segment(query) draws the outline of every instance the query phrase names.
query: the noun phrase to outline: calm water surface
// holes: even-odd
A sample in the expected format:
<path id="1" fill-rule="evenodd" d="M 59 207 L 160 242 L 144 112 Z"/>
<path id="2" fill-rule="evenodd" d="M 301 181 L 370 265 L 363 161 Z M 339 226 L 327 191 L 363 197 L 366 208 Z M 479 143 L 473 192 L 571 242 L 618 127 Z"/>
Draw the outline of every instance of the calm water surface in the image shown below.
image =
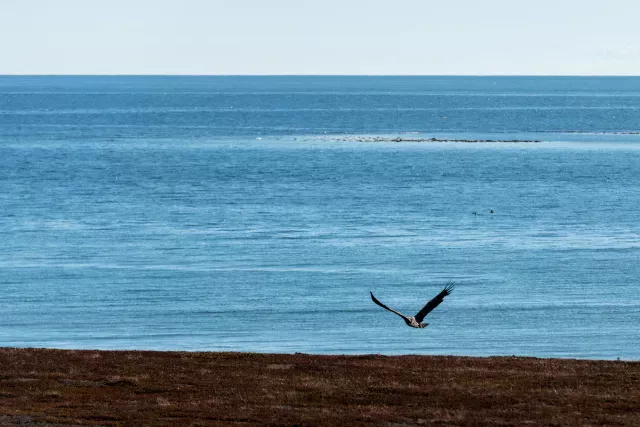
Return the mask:
<path id="1" fill-rule="evenodd" d="M 0 77 L 0 345 L 24 347 L 215 350 L 329 353 L 508 355 L 640 359 L 640 134 L 640 78 L 255 77 Z M 412 315 L 451 279 L 458 284 L 453 294 L 426 319 L 431 325 L 422 331 L 406 327 L 401 319 L 371 303 L 369 290 L 385 303 Z M 358 142 L 354 134 L 463 139 L 538 139 L 540 143 Z"/>

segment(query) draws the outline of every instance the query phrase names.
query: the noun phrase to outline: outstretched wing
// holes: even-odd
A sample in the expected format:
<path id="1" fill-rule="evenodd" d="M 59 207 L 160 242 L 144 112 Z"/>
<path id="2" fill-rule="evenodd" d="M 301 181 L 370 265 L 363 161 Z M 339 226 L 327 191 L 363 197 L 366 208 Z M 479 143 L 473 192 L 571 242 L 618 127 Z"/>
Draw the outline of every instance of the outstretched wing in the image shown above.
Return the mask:
<path id="1" fill-rule="evenodd" d="M 370 292 L 373 302 L 387 310 L 388 310 L 396 314 L 406 320 L 408 319 L 406 316 L 399 312 L 383 304 L 378 300 L 375 297 L 372 292 Z"/>
<path id="2" fill-rule="evenodd" d="M 419 311 L 415 317 L 417 322 L 422 322 L 426 315 L 434 309 L 443 301 L 444 297 L 450 294 L 453 289 L 454 282 L 449 282 L 441 292 L 437 296 L 432 299 Z"/>

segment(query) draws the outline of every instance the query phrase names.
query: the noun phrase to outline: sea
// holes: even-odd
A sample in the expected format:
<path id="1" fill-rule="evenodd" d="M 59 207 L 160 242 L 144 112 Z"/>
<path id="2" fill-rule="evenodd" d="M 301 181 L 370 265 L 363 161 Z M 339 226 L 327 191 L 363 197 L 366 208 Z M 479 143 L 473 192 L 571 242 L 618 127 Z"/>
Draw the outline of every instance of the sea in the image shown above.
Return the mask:
<path id="1" fill-rule="evenodd" d="M 640 361 L 640 77 L 351 76 L 0 76 L 0 346 L 76 349 L 130 349 L 338 354 L 504 355 Z M 455 290 L 426 317 L 427 329 L 408 328 L 398 316 L 372 303 L 370 293 L 392 308 L 411 316 L 452 281 Z"/>

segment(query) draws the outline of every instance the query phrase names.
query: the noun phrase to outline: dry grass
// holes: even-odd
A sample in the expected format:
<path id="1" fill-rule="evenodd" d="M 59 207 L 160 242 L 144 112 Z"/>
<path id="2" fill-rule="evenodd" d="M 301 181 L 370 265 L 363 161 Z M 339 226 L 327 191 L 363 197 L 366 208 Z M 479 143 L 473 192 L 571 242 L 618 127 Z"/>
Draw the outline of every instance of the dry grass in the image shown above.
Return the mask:
<path id="1" fill-rule="evenodd" d="M 640 426 L 640 362 L 589 361 L 504 357 L 484 358 L 408 356 L 325 356 L 236 353 L 209 353 L 113 351 L 72 351 L 37 349 L 0 349 L 0 425 L 90 425 L 123 426 L 138 425 L 199 426 L 230 425 L 239 426 L 272 425 L 481 426 L 592 426 L 607 425 Z"/>

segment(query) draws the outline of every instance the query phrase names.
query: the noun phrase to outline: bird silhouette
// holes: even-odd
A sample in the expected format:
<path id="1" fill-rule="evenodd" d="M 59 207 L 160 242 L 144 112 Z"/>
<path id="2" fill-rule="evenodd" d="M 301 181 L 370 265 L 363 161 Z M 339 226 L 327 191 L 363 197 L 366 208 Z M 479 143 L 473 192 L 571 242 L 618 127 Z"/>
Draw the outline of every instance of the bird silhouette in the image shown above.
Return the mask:
<path id="1" fill-rule="evenodd" d="M 422 323 L 425 317 L 443 301 L 444 297 L 450 294 L 454 286 L 454 282 L 448 282 L 445 287 L 437 296 L 432 299 L 414 316 L 407 316 L 383 304 L 370 292 L 372 301 L 381 307 L 394 313 L 403 318 L 403 319 L 408 326 L 415 328 L 425 328 L 429 323 Z"/>

